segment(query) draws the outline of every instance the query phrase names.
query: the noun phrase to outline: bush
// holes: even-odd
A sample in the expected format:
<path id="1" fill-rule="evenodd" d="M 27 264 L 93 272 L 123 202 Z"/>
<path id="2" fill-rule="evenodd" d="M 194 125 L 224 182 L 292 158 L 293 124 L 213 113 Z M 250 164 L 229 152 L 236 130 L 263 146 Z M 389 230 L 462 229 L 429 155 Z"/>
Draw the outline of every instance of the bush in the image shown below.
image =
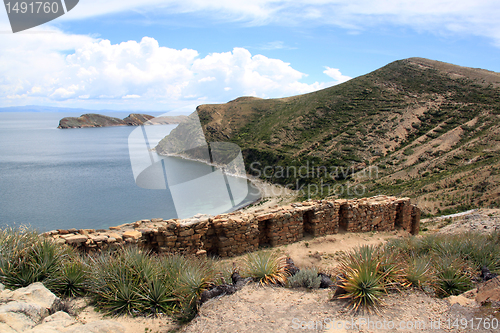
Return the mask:
<path id="1" fill-rule="evenodd" d="M 42 282 L 47 288 L 56 293 L 60 290 L 66 289 L 67 280 L 64 279 L 66 265 L 70 264 L 72 258 L 77 256 L 75 249 L 57 244 L 51 240 L 42 238 L 32 229 L 22 227 L 20 228 L 8 228 L 0 231 L 0 280 L 6 287 L 14 289 L 27 286 L 35 282 Z"/>
<path id="2" fill-rule="evenodd" d="M 431 283 L 433 279 L 432 272 L 432 268 L 430 262 L 428 258 L 423 258 L 418 257 L 414 258 L 408 259 L 408 263 L 404 271 L 405 286 L 412 287 L 421 288 Z"/>
<path id="3" fill-rule="evenodd" d="M 280 256 L 277 252 L 265 251 L 259 251 L 250 253 L 246 256 L 243 270 L 244 274 L 253 278 L 262 285 L 268 284 L 281 285 L 285 285 L 287 280 L 286 259 L 284 256 Z"/>
<path id="4" fill-rule="evenodd" d="M 321 281 L 321 276 L 318 276 L 317 270 L 313 268 L 309 269 L 303 269 L 301 270 L 293 276 L 288 278 L 288 282 L 290 287 L 294 288 L 298 288 L 302 287 L 312 289 L 316 289 L 320 287 Z"/>
<path id="5" fill-rule="evenodd" d="M 350 303 L 352 310 L 357 311 L 361 308 L 369 310 L 378 308 L 381 304 L 381 297 L 387 293 L 385 279 L 389 273 L 383 272 L 382 267 L 383 264 L 379 256 L 379 248 L 372 246 L 362 246 L 346 253 L 339 259 L 340 263 L 339 270 L 340 274 L 339 287 L 345 291 L 345 295 L 338 297 L 342 299 L 350 299 Z"/>

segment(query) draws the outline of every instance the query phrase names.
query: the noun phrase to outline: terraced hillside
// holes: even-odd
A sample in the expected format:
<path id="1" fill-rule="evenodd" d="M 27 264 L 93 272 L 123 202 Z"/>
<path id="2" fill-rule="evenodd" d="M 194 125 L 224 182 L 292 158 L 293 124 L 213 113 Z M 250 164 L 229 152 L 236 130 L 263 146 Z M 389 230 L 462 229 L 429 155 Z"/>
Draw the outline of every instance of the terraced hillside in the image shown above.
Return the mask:
<path id="1" fill-rule="evenodd" d="M 319 191 L 306 193 L 319 197 L 334 194 L 342 197 L 367 196 L 378 194 L 409 196 L 427 213 L 451 212 L 477 206 L 500 208 L 500 73 L 457 66 L 421 58 L 411 58 L 391 63 L 371 73 L 317 92 L 281 99 L 263 99 L 243 97 L 222 105 L 202 105 L 196 108 L 208 141 L 228 141 L 238 144 L 242 149 L 248 172 L 273 182 L 301 189 L 305 185 L 317 184 Z M 156 148 L 160 154 L 167 138 Z"/>

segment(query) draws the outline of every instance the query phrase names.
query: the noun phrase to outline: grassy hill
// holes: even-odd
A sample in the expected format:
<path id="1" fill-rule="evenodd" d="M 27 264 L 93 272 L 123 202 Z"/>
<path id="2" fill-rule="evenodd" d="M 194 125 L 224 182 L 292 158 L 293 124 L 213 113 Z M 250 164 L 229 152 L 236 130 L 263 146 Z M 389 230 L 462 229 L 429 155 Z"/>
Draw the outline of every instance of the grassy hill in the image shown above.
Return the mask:
<path id="1" fill-rule="evenodd" d="M 336 86 L 308 94 L 279 99 L 264 99 L 245 97 L 220 105 L 201 105 L 197 109 L 207 141 L 230 141 L 241 146 L 248 172 L 270 181 L 294 188 L 305 189 L 309 184 L 310 194 L 318 198 L 334 194 L 341 197 L 366 196 L 381 194 L 409 196 L 427 213 L 433 214 L 456 211 L 478 206 L 500 207 L 500 73 L 457 66 L 421 58 L 411 58 L 391 63 L 373 72 Z M 163 143 L 156 148 L 160 153 Z"/>

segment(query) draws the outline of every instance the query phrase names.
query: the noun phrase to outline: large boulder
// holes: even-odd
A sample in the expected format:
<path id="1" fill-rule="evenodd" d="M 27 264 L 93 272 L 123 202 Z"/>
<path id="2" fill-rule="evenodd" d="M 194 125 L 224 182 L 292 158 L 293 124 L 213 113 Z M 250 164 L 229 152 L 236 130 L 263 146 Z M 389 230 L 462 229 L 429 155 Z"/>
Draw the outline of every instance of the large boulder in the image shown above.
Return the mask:
<path id="1" fill-rule="evenodd" d="M 480 285 L 477 292 L 476 299 L 477 302 L 483 305 L 486 304 L 490 304 L 496 307 L 500 307 L 500 277 L 496 276 Z"/>
<path id="2" fill-rule="evenodd" d="M 44 316 L 48 315 L 48 311 L 52 310 L 60 303 L 60 299 L 49 290 L 40 282 L 35 282 L 37 283 L 33 283 L 27 287 L 14 290 L 12 294 L 11 299 L 15 301 L 39 305 L 43 309 L 47 310 L 47 312 Z"/>
<path id="3" fill-rule="evenodd" d="M 109 320 L 95 321 L 83 325 L 66 313 L 58 310 L 62 301 L 42 284 L 38 282 L 32 284 L 27 287 L 18 289 L 13 291 L 9 290 L 3 290 L 3 285 L 0 285 L 0 333 L 59 333 L 63 332 L 68 333 L 118 333 L 125 332 L 125 327 L 118 323 Z"/>

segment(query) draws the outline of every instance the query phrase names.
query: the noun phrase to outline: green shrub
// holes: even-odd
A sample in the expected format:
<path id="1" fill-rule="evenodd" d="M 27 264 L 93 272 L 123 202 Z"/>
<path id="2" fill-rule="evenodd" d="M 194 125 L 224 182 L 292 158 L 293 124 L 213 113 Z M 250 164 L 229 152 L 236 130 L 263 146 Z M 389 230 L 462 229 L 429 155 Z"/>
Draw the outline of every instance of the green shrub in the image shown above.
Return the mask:
<path id="1" fill-rule="evenodd" d="M 8 228 L 0 231 L 0 280 L 6 287 L 14 289 L 21 287 L 25 287 L 35 282 L 42 282 L 48 288 L 53 291 L 57 291 L 54 285 L 59 281 L 63 269 L 68 262 L 69 256 L 74 256 L 75 250 L 69 247 L 57 244 L 51 240 L 42 238 L 34 231 L 28 228 Z"/>
<path id="2" fill-rule="evenodd" d="M 179 318 L 184 321 L 192 319 L 198 310 L 198 306 L 197 302 L 200 297 L 202 292 L 214 284 L 216 273 L 212 263 L 206 260 L 194 259 L 187 261 L 177 279 L 174 292 L 179 300 L 181 305 Z"/>
<path id="3" fill-rule="evenodd" d="M 78 258 L 73 258 L 74 262 L 69 262 L 63 266 L 60 272 L 55 279 L 51 285 L 53 291 L 62 296 L 69 297 L 73 297 L 82 296 L 86 294 L 87 288 L 88 274 L 86 265 Z"/>
<path id="4" fill-rule="evenodd" d="M 374 246 L 361 246 L 349 252 L 345 253 L 339 258 L 340 264 L 339 268 L 340 276 L 339 285 L 346 293 L 338 298 L 349 299 L 352 310 L 357 311 L 361 308 L 369 310 L 378 308 L 381 304 L 383 295 L 387 293 L 385 279 L 388 273 L 384 273 L 381 267 L 383 264 L 379 256 L 379 248 Z"/>
<path id="5" fill-rule="evenodd" d="M 321 283 L 321 278 L 318 274 L 317 269 L 312 268 L 310 269 L 303 269 L 301 270 L 293 276 L 289 277 L 288 280 L 289 286 L 293 288 L 298 288 L 302 287 L 310 289 L 318 289 Z"/>
<path id="6" fill-rule="evenodd" d="M 286 258 L 280 255 L 276 252 L 268 251 L 259 251 L 250 253 L 246 256 L 244 264 L 244 274 L 253 278 L 262 285 L 268 284 L 281 285 L 285 285 L 287 280 L 286 263 Z"/>
<path id="7" fill-rule="evenodd" d="M 404 286 L 421 288 L 431 283 L 433 279 L 432 272 L 432 268 L 430 263 L 429 258 L 416 257 L 414 258 L 408 259 L 408 263 L 404 271 L 404 277 L 406 281 Z"/>

